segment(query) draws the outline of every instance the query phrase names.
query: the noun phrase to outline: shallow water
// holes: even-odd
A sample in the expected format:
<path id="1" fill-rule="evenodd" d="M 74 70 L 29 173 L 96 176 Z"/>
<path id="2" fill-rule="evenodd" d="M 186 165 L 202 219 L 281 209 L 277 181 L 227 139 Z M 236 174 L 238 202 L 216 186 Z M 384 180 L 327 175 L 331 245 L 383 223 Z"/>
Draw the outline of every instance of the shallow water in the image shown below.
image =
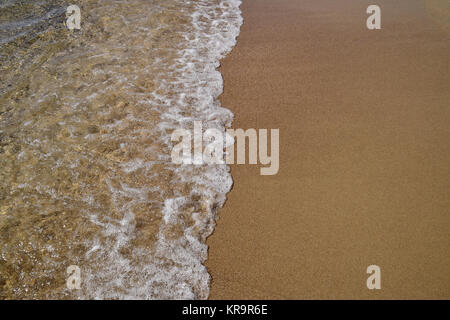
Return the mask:
<path id="1" fill-rule="evenodd" d="M 126 1 L 86 0 L 75 3 L 81 8 L 81 31 L 70 31 L 64 27 L 66 1 L 9 1 L 0 3 L 0 23 L 3 27 L 0 36 L 0 176 L 0 298 L 138 298 L 151 299 L 208 298 L 210 277 L 203 263 L 207 257 L 206 237 L 213 231 L 218 208 L 222 206 L 232 183 L 228 165 L 181 166 L 170 163 L 171 133 L 175 128 L 192 128 L 193 120 L 202 120 L 204 128 L 213 127 L 223 129 L 231 125 L 233 113 L 221 107 L 217 99 L 223 88 L 222 78 L 216 68 L 235 43 L 242 20 L 239 9 L 240 1 L 213 0 L 195 1 L 169 0 L 132 0 Z M 71 290 L 66 287 L 66 267 L 77 264 L 81 271 L 81 290 Z"/>

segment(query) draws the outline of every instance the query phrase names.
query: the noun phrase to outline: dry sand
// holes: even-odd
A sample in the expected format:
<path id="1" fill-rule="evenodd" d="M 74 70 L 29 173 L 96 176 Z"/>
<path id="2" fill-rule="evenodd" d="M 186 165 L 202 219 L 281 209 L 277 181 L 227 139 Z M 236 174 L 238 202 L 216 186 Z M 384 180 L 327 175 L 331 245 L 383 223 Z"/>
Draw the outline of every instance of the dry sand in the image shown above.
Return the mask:
<path id="1" fill-rule="evenodd" d="M 232 165 L 232 173 L 235 183 L 213 234 L 207 241 L 210 246 L 207 266 L 213 278 L 210 298 L 217 299 L 392 298 L 450 298 L 450 114 L 449 35 L 441 23 L 435 22 L 422 2 L 417 0 L 338 1 L 334 0 L 245 0 L 242 6 L 244 22 L 237 46 L 222 63 L 225 88 L 221 103 L 235 113 L 234 128 L 280 128 L 280 172 L 274 176 L 260 176 L 258 166 Z M 377 2 L 382 8 L 382 30 L 369 31 L 365 26 L 367 5 Z M 368 290 L 366 268 L 372 264 L 380 265 L 382 274 L 382 290 Z"/>

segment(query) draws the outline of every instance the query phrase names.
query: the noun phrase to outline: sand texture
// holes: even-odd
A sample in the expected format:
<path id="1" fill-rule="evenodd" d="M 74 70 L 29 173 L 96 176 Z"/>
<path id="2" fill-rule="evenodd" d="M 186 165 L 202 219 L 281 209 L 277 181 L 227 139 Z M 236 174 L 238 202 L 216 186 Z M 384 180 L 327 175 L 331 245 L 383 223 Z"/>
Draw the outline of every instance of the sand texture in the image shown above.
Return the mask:
<path id="1" fill-rule="evenodd" d="M 434 19 L 429 6 L 418 0 L 376 1 L 382 10 L 382 30 L 366 29 L 366 8 L 374 1 L 296 0 L 245 0 L 242 6 L 244 21 L 237 45 L 222 63 L 221 70 L 225 85 L 221 103 L 235 113 L 234 128 L 280 128 L 280 170 L 276 176 L 261 176 L 256 165 L 232 165 L 234 186 L 223 209 L 214 234 L 208 239 L 209 255 L 207 266 L 213 278 L 210 298 L 215 299 L 324 299 L 381 299 L 450 298 L 450 113 L 449 34 L 442 22 Z M 381 266 L 382 290 L 368 290 L 366 268 L 372 264 Z"/>

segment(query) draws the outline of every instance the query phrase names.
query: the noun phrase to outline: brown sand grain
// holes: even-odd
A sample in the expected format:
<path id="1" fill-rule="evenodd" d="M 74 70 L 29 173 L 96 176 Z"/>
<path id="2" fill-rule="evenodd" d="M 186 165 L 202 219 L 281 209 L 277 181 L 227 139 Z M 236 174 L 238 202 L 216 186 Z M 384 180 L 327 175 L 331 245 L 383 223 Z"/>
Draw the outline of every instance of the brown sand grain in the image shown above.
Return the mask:
<path id="1" fill-rule="evenodd" d="M 213 234 L 208 240 L 210 248 L 207 266 L 213 278 L 210 298 L 216 299 L 403 298 L 450 298 L 450 111 L 449 36 L 441 25 L 433 21 L 420 0 L 376 1 L 382 10 L 382 29 L 371 31 L 366 28 L 366 7 L 374 1 L 296 0 L 244 0 L 242 7 L 244 20 L 237 46 L 223 62 L 221 70 L 225 85 L 221 103 L 235 113 L 234 128 L 280 128 L 280 170 L 276 176 L 261 176 L 256 165 L 234 165 L 231 170 L 235 183 Z M 368 290 L 366 268 L 372 264 L 380 265 L 382 274 L 382 290 Z"/>

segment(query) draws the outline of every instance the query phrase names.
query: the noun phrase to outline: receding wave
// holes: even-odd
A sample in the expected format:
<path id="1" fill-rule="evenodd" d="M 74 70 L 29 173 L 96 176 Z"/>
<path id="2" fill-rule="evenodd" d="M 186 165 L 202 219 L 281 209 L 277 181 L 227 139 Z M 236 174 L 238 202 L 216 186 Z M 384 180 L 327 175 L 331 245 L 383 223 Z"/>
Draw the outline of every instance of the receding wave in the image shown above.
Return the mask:
<path id="1" fill-rule="evenodd" d="M 193 120 L 202 120 L 204 127 L 225 128 L 231 125 L 233 114 L 219 104 L 218 98 L 223 88 L 222 78 L 217 69 L 219 62 L 234 46 L 242 20 L 238 0 L 132 0 L 126 1 L 84 0 L 77 3 L 81 10 L 81 30 L 71 32 L 62 26 L 66 1 L 43 1 L 36 6 L 45 13 L 38 14 L 23 1 L 8 1 L 2 4 L 0 24 L 10 28 L 1 34 L 0 58 L 2 75 L 0 101 L 0 298 L 163 299 L 204 299 L 208 297 L 210 276 L 203 264 L 207 257 L 206 239 L 213 230 L 218 209 L 223 205 L 233 182 L 227 165 L 176 165 L 171 162 L 171 132 L 178 128 L 192 128 Z M 71 290 L 66 287 L 66 270 L 72 264 L 81 269 L 81 290 Z M 29 9 L 34 15 L 15 14 Z"/>

